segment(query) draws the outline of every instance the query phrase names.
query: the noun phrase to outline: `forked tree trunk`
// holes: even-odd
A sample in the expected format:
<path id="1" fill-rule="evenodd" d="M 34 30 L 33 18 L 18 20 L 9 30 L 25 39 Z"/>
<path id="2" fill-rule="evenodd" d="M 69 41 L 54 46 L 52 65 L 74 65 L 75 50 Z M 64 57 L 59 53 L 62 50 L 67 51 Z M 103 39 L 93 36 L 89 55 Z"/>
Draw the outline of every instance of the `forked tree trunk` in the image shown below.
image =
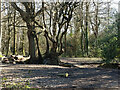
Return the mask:
<path id="1" fill-rule="evenodd" d="M 59 55 L 56 50 L 57 50 L 57 43 L 55 42 L 51 42 L 53 43 L 52 46 L 51 50 L 47 53 L 45 54 L 44 61 L 43 63 L 46 64 L 54 65 L 58 65 L 60 61 L 59 56 Z"/>

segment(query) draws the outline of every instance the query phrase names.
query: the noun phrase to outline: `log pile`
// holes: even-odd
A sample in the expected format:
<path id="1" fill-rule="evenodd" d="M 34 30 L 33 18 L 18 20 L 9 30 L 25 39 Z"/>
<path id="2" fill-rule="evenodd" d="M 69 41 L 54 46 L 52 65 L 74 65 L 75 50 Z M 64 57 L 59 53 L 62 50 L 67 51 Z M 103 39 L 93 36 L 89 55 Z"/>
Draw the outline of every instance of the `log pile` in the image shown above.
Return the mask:
<path id="1" fill-rule="evenodd" d="M 28 58 L 29 60 L 29 57 L 24 57 L 21 55 L 12 55 L 8 57 L 3 57 L 2 59 L 2 63 L 9 64 L 24 64 L 24 60 L 25 62 Z"/>

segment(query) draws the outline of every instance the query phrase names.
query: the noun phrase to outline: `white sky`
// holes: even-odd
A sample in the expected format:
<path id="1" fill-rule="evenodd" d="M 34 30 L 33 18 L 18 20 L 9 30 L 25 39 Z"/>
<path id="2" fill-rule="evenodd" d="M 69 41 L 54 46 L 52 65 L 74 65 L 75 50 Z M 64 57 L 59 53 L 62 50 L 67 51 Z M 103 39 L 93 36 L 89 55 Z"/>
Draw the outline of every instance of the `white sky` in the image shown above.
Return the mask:
<path id="1" fill-rule="evenodd" d="M 118 10 L 118 2 L 120 2 L 120 0 L 112 0 L 113 5 L 111 5 L 111 7 L 116 8 L 117 12 Z"/>
<path id="2" fill-rule="evenodd" d="M 112 3 L 111 2 L 111 7 L 115 8 L 118 12 L 118 3 L 120 0 L 93 0 L 96 1 L 100 1 L 107 2 L 111 1 Z M 14 2 L 19 1 L 24 2 L 22 1 L 26 2 L 33 1 L 41 2 L 42 0 L 1 0 L 1 2 L 12 2 L 10 1 Z M 72 0 L 43 0 L 49 2 L 60 1 L 74 1 Z M 80 0 L 73 0 L 76 1 L 82 1 Z M 86 1 L 91 1 L 89 0 L 83 0 Z"/>

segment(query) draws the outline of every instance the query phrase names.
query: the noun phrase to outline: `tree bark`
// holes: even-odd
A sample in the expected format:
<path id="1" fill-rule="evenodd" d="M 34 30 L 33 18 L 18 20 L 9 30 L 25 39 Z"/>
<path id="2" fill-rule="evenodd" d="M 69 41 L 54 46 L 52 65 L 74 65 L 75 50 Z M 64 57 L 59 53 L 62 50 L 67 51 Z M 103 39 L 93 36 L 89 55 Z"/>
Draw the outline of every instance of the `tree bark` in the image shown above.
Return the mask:
<path id="1" fill-rule="evenodd" d="M 15 24 L 16 12 L 14 9 L 14 22 L 13 26 L 14 32 L 14 36 L 13 40 L 14 38 L 13 43 L 13 55 L 17 54 L 16 53 L 16 33 Z"/>
<path id="2" fill-rule="evenodd" d="M 64 40 L 65 38 L 65 43 L 64 50 L 65 56 L 67 52 L 67 50 L 66 52 L 67 48 L 67 37 L 66 39 L 67 33 L 65 33 Z"/>
<path id="3" fill-rule="evenodd" d="M 80 39 L 81 47 L 81 53 L 83 57 L 84 55 L 83 42 L 84 33 L 83 28 L 83 1 L 81 4 L 81 23 L 80 21 L 81 25 L 81 35 Z"/>
<path id="4" fill-rule="evenodd" d="M 24 57 L 25 55 L 25 50 L 24 46 L 25 42 L 25 31 L 23 29 L 22 41 L 22 53 Z"/>
<path id="5" fill-rule="evenodd" d="M 28 29 L 27 34 L 28 36 L 29 48 L 30 61 L 30 63 L 34 63 L 35 58 L 36 60 L 35 51 L 35 46 L 34 35 L 32 33 L 33 30 L 31 26 L 27 25 Z"/>
<path id="6" fill-rule="evenodd" d="M 9 27 L 10 21 L 10 17 L 9 19 L 10 15 L 9 8 L 10 8 L 9 6 L 8 11 L 8 36 L 7 45 L 6 56 L 8 56 L 9 52 L 10 44 L 9 46 L 10 42 L 10 38 L 11 40 L 10 33 L 10 25 Z"/>
<path id="7" fill-rule="evenodd" d="M 89 6 L 87 1 L 86 3 L 86 15 L 85 26 L 86 24 L 85 33 L 85 51 L 88 57 L 88 10 Z"/>
<path id="8" fill-rule="evenodd" d="M 37 45 L 38 54 L 38 58 L 37 63 L 43 64 L 43 60 L 39 47 L 39 45 L 38 41 L 39 41 L 37 36 L 35 32 L 35 36 Z"/>

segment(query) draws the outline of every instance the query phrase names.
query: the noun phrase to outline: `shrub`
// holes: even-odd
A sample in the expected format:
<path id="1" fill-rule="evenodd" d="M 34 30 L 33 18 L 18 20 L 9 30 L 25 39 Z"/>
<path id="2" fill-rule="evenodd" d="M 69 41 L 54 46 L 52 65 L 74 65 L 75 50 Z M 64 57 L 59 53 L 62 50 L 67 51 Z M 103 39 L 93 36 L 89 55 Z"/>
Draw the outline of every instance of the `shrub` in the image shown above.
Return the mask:
<path id="1" fill-rule="evenodd" d="M 106 42 L 108 43 L 105 43 L 102 49 L 102 56 L 104 60 L 108 63 L 111 62 L 114 58 L 115 60 L 115 58 L 117 55 L 117 38 L 115 37 L 111 38 Z"/>

